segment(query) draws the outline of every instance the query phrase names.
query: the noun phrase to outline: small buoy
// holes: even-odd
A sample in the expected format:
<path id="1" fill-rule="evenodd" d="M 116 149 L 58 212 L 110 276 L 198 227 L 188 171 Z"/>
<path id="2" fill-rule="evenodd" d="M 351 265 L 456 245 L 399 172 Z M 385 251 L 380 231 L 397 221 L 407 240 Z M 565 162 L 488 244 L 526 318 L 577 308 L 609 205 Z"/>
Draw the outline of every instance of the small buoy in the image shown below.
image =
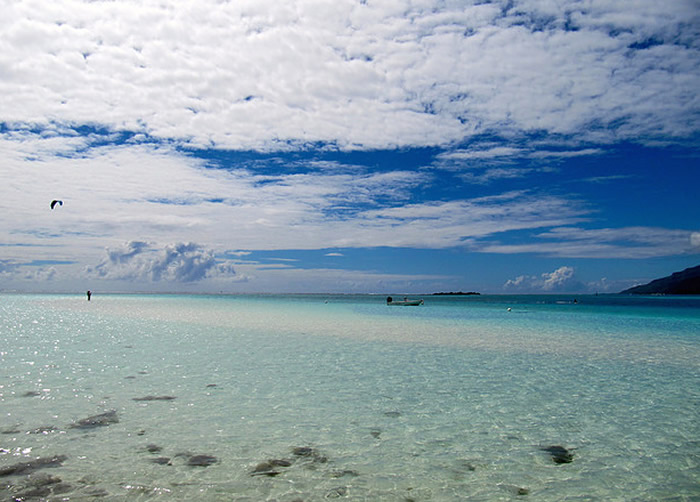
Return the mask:
<path id="1" fill-rule="evenodd" d="M 512 310 L 509 306 L 509 308 L 507 308 L 508 313 L 509 312 Z"/>

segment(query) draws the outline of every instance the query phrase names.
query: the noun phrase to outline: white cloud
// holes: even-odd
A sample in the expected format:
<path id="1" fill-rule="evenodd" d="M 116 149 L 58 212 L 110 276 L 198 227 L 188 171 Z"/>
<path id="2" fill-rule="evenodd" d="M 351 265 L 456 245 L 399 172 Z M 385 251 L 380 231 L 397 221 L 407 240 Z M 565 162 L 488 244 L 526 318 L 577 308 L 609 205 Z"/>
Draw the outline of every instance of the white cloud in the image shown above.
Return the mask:
<path id="1" fill-rule="evenodd" d="M 602 184 L 616 181 L 624 179 L 629 179 L 634 176 L 628 175 L 611 175 L 609 176 L 602 176 L 586 178 L 577 181 L 581 181 L 591 183 Z"/>
<path id="2" fill-rule="evenodd" d="M 53 265 L 48 267 L 40 267 L 38 268 L 34 267 L 29 270 L 25 270 L 24 279 L 37 282 L 50 281 L 55 280 L 59 275 L 56 268 Z"/>
<path id="3" fill-rule="evenodd" d="M 472 149 L 468 150 L 464 149 L 455 150 L 439 155 L 437 160 L 442 160 L 459 161 L 477 159 L 488 159 L 504 157 L 516 157 L 521 155 L 524 153 L 522 149 L 518 148 L 499 146 L 492 146 L 494 147 Z"/>
<path id="4" fill-rule="evenodd" d="M 488 184 L 495 180 L 513 179 L 526 177 L 536 171 L 540 171 L 542 169 L 537 169 L 518 167 L 512 167 L 508 168 L 502 167 L 498 167 L 494 168 L 489 168 L 479 172 L 468 171 L 459 174 L 460 179 L 470 183 L 479 184 Z"/>
<path id="5" fill-rule="evenodd" d="M 690 244 L 692 248 L 700 248 L 700 232 L 692 232 L 690 235 Z"/>
<path id="6" fill-rule="evenodd" d="M 568 158 L 586 156 L 597 155 L 602 153 L 602 150 L 597 148 L 586 148 L 578 150 L 561 151 L 551 150 L 550 151 L 544 150 L 532 151 L 529 156 L 533 158 Z"/>
<path id="7" fill-rule="evenodd" d="M 587 211 L 573 200 L 516 192 L 487 197 L 441 202 L 407 203 L 411 191 L 432 180 L 428 172 L 395 171 L 353 175 L 333 170 L 272 176 L 262 175 L 243 169 L 206 169 L 203 163 L 168 148 L 145 145 L 103 146 L 86 151 L 81 158 L 44 156 L 28 161 L 23 158 L 26 143 L 1 142 L 0 151 L 5 153 L 4 172 L 13 185 L 0 199 L 0 211 L 17 216 L 0 220 L 0 230 L 10 245 L 33 245 L 27 250 L 26 259 L 43 258 L 47 245 L 51 245 L 54 259 L 89 262 L 106 247 L 114 248 L 125 242 L 143 240 L 143 235 L 156 242 L 202 242 L 220 254 L 228 250 L 279 249 L 318 249 L 377 246 L 442 248 L 461 245 L 466 238 L 487 236 L 502 231 L 574 224 L 586 218 Z M 59 211 L 48 211 L 48 203 L 55 197 L 65 201 Z M 42 144 L 36 137 L 26 142 Z"/>
<path id="8" fill-rule="evenodd" d="M 537 253 L 555 257 L 582 258 L 610 258 L 639 259 L 689 254 L 698 252 L 692 243 L 694 233 L 689 231 L 648 227 L 634 227 L 591 229 L 585 229 L 574 227 L 558 227 L 536 235 L 542 241 L 522 244 L 505 244 L 493 242 L 483 242 L 475 244 L 473 249 L 483 252 L 503 254 Z"/>
<path id="9" fill-rule="evenodd" d="M 371 241 L 386 246 L 427 248 L 440 249 L 464 245 L 469 239 L 508 231 L 556 226 L 558 221 L 584 221 L 586 212 L 576 201 L 544 196 L 538 196 L 524 192 L 509 192 L 498 196 L 443 202 L 433 202 L 391 207 L 359 213 L 352 222 L 340 222 L 332 244 L 338 247 L 361 247 Z"/>
<path id="10" fill-rule="evenodd" d="M 563 266 L 551 272 L 547 273 L 543 273 L 539 276 L 521 275 L 514 279 L 508 280 L 504 285 L 504 289 L 512 291 L 525 292 L 545 292 L 549 293 L 558 292 L 581 292 L 589 290 L 586 286 L 576 278 L 574 267 Z"/>
<path id="11" fill-rule="evenodd" d="M 698 80 L 696 32 L 697 7 L 691 2 L 660 3 L 652 0 L 634 2 L 535 2 L 523 0 L 506 3 L 436 2 L 380 3 L 337 0 L 330 8 L 311 0 L 284 2 L 245 0 L 234 2 L 154 3 L 131 0 L 107 3 L 64 0 L 50 3 L 15 2 L 3 9 L 0 97 L 0 121 L 11 124 L 100 124 L 203 146 L 280 149 L 322 141 L 350 149 L 421 145 L 452 144 L 475 134 L 497 130 L 503 133 L 540 130 L 595 141 L 683 138 L 698 130 L 695 97 Z"/>
<path id="12" fill-rule="evenodd" d="M 544 280 L 542 288 L 546 291 L 556 290 L 567 287 L 573 279 L 574 275 L 574 268 L 564 266 L 550 273 L 545 273 L 541 275 Z"/>
<path id="13" fill-rule="evenodd" d="M 12 260 L 0 260 L 0 276 L 9 276 L 15 273 L 18 267 L 17 263 Z"/>
<path id="14" fill-rule="evenodd" d="M 493 141 L 475 142 L 467 148 L 462 148 L 446 151 L 437 155 L 431 167 L 437 169 L 455 172 L 465 182 L 477 184 L 487 184 L 497 180 L 521 178 L 537 173 L 552 172 L 557 162 L 570 158 L 596 155 L 601 153 L 601 149 L 589 148 L 584 148 L 576 150 L 551 150 L 556 146 L 556 142 L 541 144 L 534 144 L 521 138 L 511 138 L 509 142 L 512 146 L 504 146 Z"/>
<path id="15" fill-rule="evenodd" d="M 95 267 L 88 267 L 87 271 L 88 275 L 102 279 L 119 280 L 147 280 L 152 282 L 169 281 L 180 283 L 196 282 L 209 277 L 234 275 L 233 267 L 227 263 L 223 263 L 215 258 L 213 252 L 193 243 L 183 243 L 169 244 L 159 248 L 144 242 L 131 241 L 119 248 L 106 250 L 107 257 Z"/>
<path id="16" fill-rule="evenodd" d="M 478 160 L 505 160 L 526 159 L 530 158 L 537 159 L 556 159 L 596 155 L 602 153 L 602 150 L 597 148 L 584 148 L 577 150 L 551 150 L 539 149 L 535 150 L 532 145 L 525 145 L 516 147 L 510 146 L 496 146 L 492 141 L 485 144 L 476 144 L 472 147 L 468 149 L 463 148 L 446 152 L 437 156 L 438 165 L 459 165 L 463 167 L 469 167 L 475 164 L 468 161 Z"/>

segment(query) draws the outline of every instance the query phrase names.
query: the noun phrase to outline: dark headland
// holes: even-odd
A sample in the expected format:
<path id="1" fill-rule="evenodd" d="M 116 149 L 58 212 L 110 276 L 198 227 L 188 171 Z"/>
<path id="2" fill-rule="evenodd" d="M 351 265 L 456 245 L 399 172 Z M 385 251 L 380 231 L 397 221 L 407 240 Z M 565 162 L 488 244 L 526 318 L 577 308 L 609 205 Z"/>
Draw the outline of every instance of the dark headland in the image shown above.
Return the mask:
<path id="1" fill-rule="evenodd" d="M 700 266 L 695 266 L 673 274 L 669 276 L 651 281 L 647 284 L 633 287 L 621 292 L 621 294 L 639 294 L 648 295 L 652 294 L 685 295 L 696 295 L 700 294 Z"/>

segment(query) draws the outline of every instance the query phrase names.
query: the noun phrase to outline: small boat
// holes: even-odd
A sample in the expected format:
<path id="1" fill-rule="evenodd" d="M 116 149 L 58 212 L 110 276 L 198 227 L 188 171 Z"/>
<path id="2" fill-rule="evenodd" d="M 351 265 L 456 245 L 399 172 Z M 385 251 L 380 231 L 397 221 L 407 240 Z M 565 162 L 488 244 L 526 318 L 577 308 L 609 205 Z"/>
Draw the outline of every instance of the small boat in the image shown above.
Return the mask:
<path id="1" fill-rule="evenodd" d="M 391 297 L 387 297 L 387 305 L 398 306 L 419 306 L 424 304 L 424 299 L 411 299 L 405 298 L 402 300 L 395 300 Z"/>

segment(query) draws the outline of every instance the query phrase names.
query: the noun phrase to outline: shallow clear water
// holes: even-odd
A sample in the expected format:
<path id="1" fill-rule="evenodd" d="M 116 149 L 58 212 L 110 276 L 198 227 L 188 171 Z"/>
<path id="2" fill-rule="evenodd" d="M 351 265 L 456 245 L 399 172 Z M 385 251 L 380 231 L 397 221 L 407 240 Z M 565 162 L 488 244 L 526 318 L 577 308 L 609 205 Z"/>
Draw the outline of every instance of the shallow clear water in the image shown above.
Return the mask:
<path id="1" fill-rule="evenodd" d="M 493 500 L 700 500 L 700 298 L 578 297 L 531 296 L 427 297 L 422 307 L 389 307 L 377 296 L 259 296 L 95 295 L 89 304 L 82 296 L 0 295 L 0 470 L 32 459 L 66 455 L 62 465 L 0 476 L 0 500 L 23 494 L 27 500 L 268 500 Z M 115 409 L 118 422 L 86 429 L 73 427 L 79 420 Z M 542 448 L 561 445 L 574 453 L 572 462 L 557 464 Z M 291 465 L 273 467 L 276 476 L 256 475 L 261 462 L 286 459 Z M 189 466 L 187 460 L 198 454 L 217 457 L 211 466 Z M 155 458 L 169 458 L 169 464 L 154 463 Z"/>

